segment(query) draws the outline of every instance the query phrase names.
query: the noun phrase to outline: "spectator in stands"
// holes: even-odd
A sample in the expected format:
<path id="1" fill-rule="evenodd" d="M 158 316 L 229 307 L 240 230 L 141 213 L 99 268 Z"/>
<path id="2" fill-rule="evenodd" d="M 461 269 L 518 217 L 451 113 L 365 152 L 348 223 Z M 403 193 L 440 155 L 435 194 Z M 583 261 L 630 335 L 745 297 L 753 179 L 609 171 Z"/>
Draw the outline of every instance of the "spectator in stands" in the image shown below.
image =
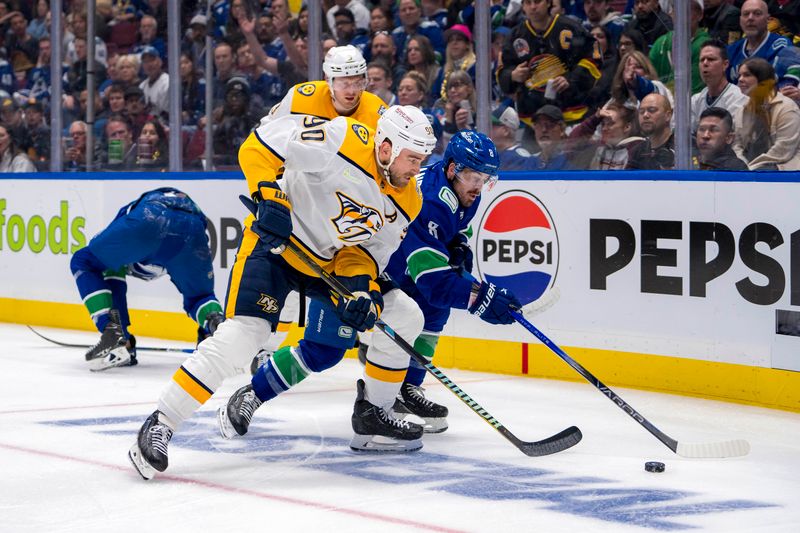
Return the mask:
<path id="1" fill-rule="evenodd" d="M 431 45 L 429 40 L 423 35 L 416 35 L 408 39 L 406 50 L 406 71 L 416 71 L 425 77 L 426 83 L 430 88 L 438 76 L 441 66 L 437 63 L 434 50 Z"/>
<path id="2" fill-rule="evenodd" d="M 770 0 L 769 5 L 769 12 L 774 21 L 778 22 L 778 26 L 774 31 L 788 37 L 800 35 L 800 1 L 796 0 Z M 797 37 L 793 40 L 797 43 Z"/>
<path id="3" fill-rule="evenodd" d="M 50 73 L 51 39 L 47 36 L 39 40 L 39 54 L 35 66 L 28 74 L 28 87 L 30 94 L 49 103 L 49 97 L 51 84 Z M 0 82 L 0 86 L 4 85 L 3 81 Z M 0 73 L 0 80 L 4 74 Z"/>
<path id="4" fill-rule="evenodd" d="M 435 22 L 443 32 L 448 28 L 448 12 L 444 5 L 444 0 L 422 0 L 421 5 L 424 18 L 428 21 Z"/>
<path id="5" fill-rule="evenodd" d="M 31 145 L 24 119 L 17 103 L 13 98 L 4 98 L 0 103 L 0 121 L 13 139 L 15 146 L 24 152 L 27 152 Z"/>
<path id="6" fill-rule="evenodd" d="M 596 26 L 589 31 L 594 38 L 601 56 L 599 63 L 600 71 L 600 77 L 594 86 L 589 92 L 587 96 L 587 102 L 592 110 L 601 107 L 610 99 L 612 85 L 619 62 L 616 50 L 610 42 L 610 36 L 608 28 L 604 26 Z"/>
<path id="7" fill-rule="evenodd" d="M 124 116 L 115 114 L 110 116 L 106 125 L 106 130 L 107 148 L 100 160 L 104 167 L 111 170 L 135 170 L 137 154 L 137 145 L 133 142 L 134 136 L 131 124 Z"/>
<path id="8" fill-rule="evenodd" d="M 189 53 L 185 52 L 181 54 L 179 71 L 181 78 L 182 102 L 182 124 L 186 126 L 191 126 L 196 125 L 199 118 L 205 114 L 205 90 L 206 84 L 205 77 L 195 67 Z"/>
<path id="9" fill-rule="evenodd" d="M 393 21 L 391 13 L 388 9 L 380 5 L 376 5 L 370 12 L 370 19 L 369 30 L 371 35 L 374 35 L 382 31 L 389 33 L 393 30 Z"/>
<path id="10" fill-rule="evenodd" d="M 85 38 L 77 37 L 73 41 L 74 48 L 76 55 L 76 60 L 69 69 L 67 75 L 67 82 L 71 92 L 76 93 L 86 88 L 88 76 L 87 51 Z M 106 71 L 104 65 L 95 62 L 94 69 L 95 67 L 95 87 L 99 87 L 106 79 Z"/>
<path id="11" fill-rule="evenodd" d="M 580 124 L 573 128 L 569 135 L 573 156 L 573 168 L 584 168 L 592 170 L 622 170 L 626 168 L 632 149 L 645 140 L 638 135 L 637 111 L 634 107 L 620 105 L 614 102 L 610 102 Z M 594 140 L 594 135 L 599 125 L 600 135 L 599 140 Z"/>
<path id="12" fill-rule="evenodd" d="M 207 17 L 202 14 L 197 14 L 192 17 L 189 24 L 189 30 L 183 39 L 181 46 L 182 52 L 188 55 L 193 65 L 195 65 L 198 71 L 203 72 L 205 69 L 206 35 L 207 31 Z"/>
<path id="13" fill-rule="evenodd" d="M 168 148 L 168 138 L 163 125 L 158 119 L 152 119 L 145 122 L 138 137 L 137 148 L 137 166 L 142 170 L 162 170 L 168 168 L 169 163 Z"/>
<path id="14" fill-rule="evenodd" d="M 721 42 L 713 40 L 707 42 L 701 47 L 699 59 L 700 76 L 706 85 L 704 89 L 691 97 L 691 127 L 693 132 L 697 131 L 697 126 L 700 116 L 705 109 L 715 107 L 726 109 L 732 114 L 738 109 L 747 103 L 748 97 L 742 93 L 737 85 L 729 83 L 725 74 L 728 64 L 727 47 Z M 730 131 L 734 131 L 731 126 Z"/>
<path id="15" fill-rule="evenodd" d="M 740 16 L 740 12 L 739 8 L 733 5 L 726 0 L 704 0 L 704 14 L 700 26 L 706 28 L 712 39 L 716 39 L 727 44 L 731 44 L 741 38 L 741 29 L 739 20 Z"/>
<path id="16" fill-rule="evenodd" d="M 611 96 L 619 104 L 624 106 L 627 101 L 631 107 L 638 107 L 640 101 L 648 94 L 655 93 L 663 95 L 669 100 L 671 110 L 673 103 L 673 96 L 670 90 L 661 82 L 657 79 L 657 75 L 654 68 L 649 60 L 642 52 L 634 51 L 623 57 L 619 65 L 612 85 Z"/>
<path id="17" fill-rule="evenodd" d="M 28 24 L 27 20 L 21 12 L 14 12 L 10 18 L 10 32 L 5 39 L 5 45 L 7 57 L 12 58 L 17 51 L 23 53 L 31 64 L 35 64 L 38 56 L 38 40 L 32 36 L 27 32 Z"/>
<path id="18" fill-rule="evenodd" d="M 214 49 L 214 61 L 216 73 L 214 79 L 214 86 L 213 91 L 215 107 L 221 104 L 225 98 L 226 84 L 230 79 L 238 74 L 235 70 L 236 58 L 231 45 L 226 42 L 220 42 Z"/>
<path id="19" fill-rule="evenodd" d="M 738 157 L 746 161 L 750 170 L 800 170 L 800 155 L 797 150 L 800 143 L 800 110 L 793 101 L 776 90 L 775 71 L 771 64 L 761 58 L 751 58 L 744 61 L 739 68 L 739 87 L 750 100 L 734 114 L 735 138 L 733 148 Z"/>
<path id="20" fill-rule="evenodd" d="M 28 136 L 30 140 L 30 147 L 27 153 L 39 170 L 44 170 L 50 160 L 50 129 L 47 125 L 44 115 L 44 108 L 41 101 L 34 98 L 29 98 L 24 105 L 24 118 Z"/>
<path id="21" fill-rule="evenodd" d="M 396 84 L 403 76 L 406 72 L 406 67 L 397 61 L 396 50 L 392 37 L 386 30 L 381 30 L 373 35 L 370 47 L 370 61 L 382 61 L 390 67 L 392 72 L 392 78 Z M 395 86 L 392 90 L 396 90 Z"/>
<path id="22" fill-rule="evenodd" d="M 68 136 L 63 138 L 62 142 L 64 150 L 64 169 L 67 171 L 86 171 L 86 159 L 87 125 L 83 120 L 78 120 L 71 123 L 68 130 Z"/>
<path id="23" fill-rule="evenodd" d="M 142 69 L 145 75 L 145 79 L 140 83 L 139 87 L 143 92 L 145 100 L 149 105 L 154 114 L 159 115 L 168 116 L 169 112 L 169 75 L 163 71 L 163 65 L 161 56 L 158 50 L 153 47 L 146 47 L 141 49 Z"/>
<path id="24" fill-rule="evenodd" d="M 518 143 L 517 136 L 520 126 L 519 116 L 513 107 L 513 102 L 508 100 L 496 107 L 492 113 L 492 121 L 491 138 L 497 149 L 500 159 L 500 170 L 506 171 L 521 170 L 533 170 L 535 160 L 531 159 L 531 154 Z"/>
<path id="25" fill-rule="evenodd" d="M 6 125 L 0 124 L 0 173 L 36 172 L 36 167 L 26 153 L 21 150 L 15 143 Z"/>
<path id="26" fill-rule="evenodd" d="M 628 23 L 627 27 L 642 32 L 648 53 L 649 49 L 658 38 L 673 29 L 673 22 L 670 16 L 662 10 L 658 0 L 635 0 L 634 5 L 634 18 Z"/>
<path id="27" fill-rule="evenodd" d="M 590 31 L 594 28 L 603 28 L 607 30 L 611 47 L 615 47 L 618 42 L 626 23 L 619 13 L 610 7 L 608 0 L 583 0 L 583 6 L 586 16 L 586 18 L 583 23 L 584 28 Z"/>
<path id="28" fill-rule="evenodd" d="M 369 32 L 370 20 L 371 18 L 369 9 L 360 0 L 334 0 L 333 5 L 326 11 L 326 20 L 329 28 L 332 32 L 335 31 L 336 25 L 335 15 L 339 10 L 344 9 L 350 10 L 354 17 L 355 28 Z"/>
<path id="29" fill-rule="evenodd" d="M 106 80 L 98 86 L 98 92 L 104 95 L 106 91 L 112 84 L 120 81 L 119 75 L 119 71 L 117 67 L 117 63 L 120 56 L 116 51 L 111 51 L 107 59 Z"/>
<path id="30" fill-rule="evenodd" d="M 445 56 L 445 63 L 433 85 L 431 93 L 432 98 L 439 98 L 446 95 L 446 87 L 443 82 L 450 74 L 456 70 L 466 71 L 474 81 L 475 77 L 475 68 L 476 56 L 473 49 L 472 38 L 472 34 L 467 26 L 460 24 L 455 24 L 445 32 L 446 47 Z"/>
<path id="31" fill-rule="evenodd" d="M 533 155 L 532 169 L 540 170 L 563 170 L 568 168 L 569 158 L 565 151 L 566 125 L 562 111 L 554 105 L 547 104 L 537 109 L 533 117 L 533 129 L 538 150 Z"/>
<path id="32" fill-rule="evenodd" d="M 237 165 L 238 148 L 249 134 L 253 127 L 257 125 L 264 111 L 250 108 L 250 87 L 246 79 L 237 75 L 229 79 L 226 85 L 226 94 L 224 104 L 221 108 L 215 109 L 214 118 L 215 127 L 213 137 L 215 159 L 216 165 Z"/>
<path id="33" fill-rule="evenodd" d="M 68 41 L 65 37 L 65 42 L 68 42 L 67 46 L 66 57 L 67 63 L 74 64 L 78 59 L 74 44 L 74 39 L 79 38 L 83 39 L 85 45 L 87 37 L 87 17 L 85 11 L 72 12 L 72 31 L 73 37 Z M 107 63 L 107 48 L 105 43 L 99 36 L 95 36 L 95 62 L 103 65 L 104 68 Z"/>
<path id="34" fill-rule="evenodd" d="M 368 64 L 367 69 L 367 85 L 366 90 L 380 97 L 386 104 L 387 108 L 396 104 L 397 98 L 395 94 L 391 90 L 393 83 L 391 75 L 391 71 L 387 65 L 379 60 Z"/>
<path id="35" fill-rule="evenodd" d="M 621 58 L 633 51 L 645 52 L 646 48 L 643 35 L 637 30 L 629 28 L 626 28 L 622 33 L 619 40 L 617 49 L 619 58 Z"/>
<path id="36" fill-rule="evenodd" d="M 441 98 L 433 104 L 433 113 L 441 124 L 444 134 L 443 143 L 445 147 L 449 141 L 450 136 L 463 129 L 472 128 L 475 122 L 476 98 L 472 80 L 466 72 L 456 69 L 445 81 L 447 87 L 446 98 Z"/>
<path id="37" fill-rule="evenodd" d="M 166 45 L 163 39 L 158 36 L 158 24 L 156 18 L 150 15 L 143 15 L 139 24 L 139 32 L 140 36 L 139 41 L 133 49 L 133 53 L 142 54 L 151 47 L 157 51 L 158 57 L 163 59 L 167 57 L 167 52 Z"/>
<path id="38" fill-rule="evenodd" d="M 125 114 L 125 86 L 121 84 L 117 83 L 110 86 L 106 93 L 106 98 L 109 115 L 114 114 Z"/>
<path id="39" fill-rule="evenodd" d="M 710 39 L 707 31 L 699 26 L 703 15 L 703 0 L 691 0 L 691 13 L 690 22 L 691 40 L 690 44 L 691 50 L 691 93 L 695 94 L 703 89 L 704 84 L 699 73 L 699 58 L 701 46 Z M 669 31 L 657 39 L 650 50 L 649 57 L 661 81 L 669 86 L 673 86 L 674 74 L 674 67 L 672 61 L 672 43 L 674 32 Z"/>
<path id="40" fill-rule="evenodd" d="M 442 140 L 443 136 L 442 125 L 434 113 L 433 109 L 427 106 L 429 90 L 424 78 L 418 73 L 413 71 L 405 74 L 398 84 L 397 99 L 396 103 L 399 105 L 410 105 L 419 108 L 426 116 L 430 122 L 434 130 L 434 135 L 437 140 L 437 144 L 434 150 L 433 154 L 441 154 L 443 150 Z M 434 163 L 429 157 L 428 164 Z"/>
<path id="41" fill-rule="evenodd" d="M 366 29 L 358 28 L 355 23 L 355 18 L 352 11 L 346 8 L 341 8 L 334 13 L 334 31 L 337 38 L 337 46 L 352 45 L 358 49 L 363 55 L 369 43 L 369 37 Z"/>
<path id="42" fill-rule="evenodd" d="M 225 41 L 231 44 L 241 41 L 243 38 L 239 24 L 239 18 L 247 13 L 245 4 L 246 0 L 231 0 L 229 4 L 230 8 L 223 31 Z"/>
<path id="43" fill-rule="evenodd" d="M 392 32 L 392 34 L 397 52 L 400 57 L 405 57 L 407 47 L 414 36 L 423 36 L 427 38 L 433 50 L 441 56 L 443 55 L 445 46 L 442 31 L 436 23 L 422 20 L 422 12 L 420 4 L 420 0 L 399 0 L 397 9 L 401 26 L 396 27 Z"/>
<path id="44" fill-rule="evenodd" d="M 668 170 L 674 168 L 674 136 L 670 125 L 672 116 L 672 106 L 669 101 L 663 94 L 651 93 L 643 98 L 638 110 L 639 128 L 645 138 L 644 142 L 640 143 L 631 150 L 627 166 L 628 169 L 651 170 Z"/>
<path id="45" fill-rule="evenodd" d="M 693 167 L 702 170 L 748 170 L 747 164 L 737 156 L 732 147 L 735 137 L 733 130 L 733 120 L 731 114 L 725 109 L 718 107 L 709 107 L 701 113 L 695 138 L 697 150 L 697 154 L 693 159 Z"/>
<path id="46" fill-rule="evenodd" d="M 35 5 L 35 13 L 28 26 L 27 31 L 29 35 L 38 40 L 40 40 L 45 37 L 49 38 L 50 20 L 50 6 L 48 0 L 36 0 Z"/>
<path id="47" fill-rule="evenodd" d="M 125 87 L 134 86 L 138 86 L 141 81 L 139 77 L 140 62 L 138 56 L 134 54 L 127 54 L 119 57 L 117 60 L 118 82 Z"/>
<path id="48" fill-rule="evenodd" d="M 518 114 L 523 122 L 531 118 L 536 110 L 547 102 L 567 111 L 566 120 L 571 121 L 580 119 L 588 110 L 585 100 L 586 95 L 600 77 L 596 62 L 600 57 L 594 46 L 594 40 L 580 24 L 569 18 L 558 15 L 551 16 L 549 10 L 552 6 L 552 0 L 524 0 L 522 6 L 526 18 L 513 31 L 502 53 L 502 66 L 497 73 L 499 84 L 505 95 L 516 98 Z M 561 39 L 561 35 L 570 35 L 570 39 Z M 547 91 L 549 83 L 553 96 Z"/>
<path id="49" fill-rule="evenodd" d="M 728 79 L 733 83 L 737 82 L 740 65 L 748 58 L 759 57 L 771 63 L 778 76 L 778 88 L 787 85 L 797 85 L 800 78 L 800 66 L 790 40 L 777 34 L 768 31 L 769 14 L 767 4 L 761 0 L 746 0 L 741 7 L 740 25 L 745 37 L 728 46 L 729 65 L 727 73 Z"/>
<path id="50" fill-rule="evenodd" d="M 147 120 L 152 118 L 149 106 L 140 87 L 136 86 L 131 86 L 125 89 L 125 112 L 123 116 L 127 119 L 128 124 L 131 129 L 132 139 L 137 138 L 141 128 Z"/>
<path id="51" fill-rule="evenodd" d="M 308 33 L 308 23 L 309 13 L 307 4 L 303 3 L 296 19 L 289 20 L 289 32 L 293 40 L 299 37 L 307 38 Z"/>
<path id="52" fill-rule="evenodd" d="M 96 91 L 94 95 L 94 133 L 95 139 L 101 138 L 107 117 L 104 113 L 104 109 L 100 93 Z M 84 89 L 80 91 L 78 100 L 79 104 L 78 112 L 78 116 L 83 117 L 88 117 L 88 89 Z"/>

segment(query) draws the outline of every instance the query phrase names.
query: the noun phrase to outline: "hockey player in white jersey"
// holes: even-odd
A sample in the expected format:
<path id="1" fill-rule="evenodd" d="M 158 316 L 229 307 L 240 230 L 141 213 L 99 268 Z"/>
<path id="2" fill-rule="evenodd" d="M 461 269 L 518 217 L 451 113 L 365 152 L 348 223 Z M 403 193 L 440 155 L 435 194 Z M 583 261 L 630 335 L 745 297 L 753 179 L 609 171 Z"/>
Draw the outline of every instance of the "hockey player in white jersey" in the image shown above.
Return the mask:
<path id="1" fill-rule="evenodd" d="M 375 130 L 379 116 L 386 110 L 384 102 L 374 94 L 365 91 L 367 83 L 367 64 L 359 50 L 351 45 L 332 47 L 327 53 L 323 62 L 324 80 L 300 83 L 291 88 L 280 103 L 274 106 L 269 113 L 260 121 L 262 127 L 282 117 L 292 116 L 301 121 L 307 115 L 328 120 L 341 116 L 348 116 Z M 259 365 L 281 345 L 288 334 L 292 322 L 298 318 L 298 309 L 302 312 L 297 293 L 293 292 L 287 297 L 280 321 L 266 348 L 251 362 L 251 373 L 255 373 Z"/>
<path id="2" fill-rule="evenodd" d="M 301 125 L 290 116 L 256 129 L 239 149 L 239 160 L 253 199 L 256 216 L 248 216 L 235 263 L 231 271 L 225 312 L 227 320 L 181 365 L 159 399 L 157 410 L 146 420 L 128 454 L 133 465 L 146 480 L 168 467 L 167 446 L 175 430 L 212 396 L 213 392 L 266 344 L 277 323 L 287 293 L 303 286 L 310 297 L 324 303 L 347 325 L 357 332 L 372 328 L 384 305 L 376 283 L 378 267 L 372 256 L 392 253 L 408 223 L 397 216 L 397 205 L 413 220 L 422 205 L 413 177 L 436 143 L 428 121 L 416 107 L 396 106 L 386 112 L 379 122 L 393 125 L 384 129 L 390 134 L 378 143 L 369 128 L 353 119 L 340 117 L 328 122 L 310 117 Z M 288 352 L 289 357 L 283 362 L 306 373 L 319 372 L 336 364 L 345 353 L 323 337 L 304 340 Z M 335 275 L 354 293 L 354 298 L 332 298 L 327 286 L 284 244 L 290 239 L 325 269 Z M 280 181 L 276 168 L 284 168 Z M 252 396 L 260 402 L 257 389 Z M 380 244 L 393 247 L 383 251 Z"/>

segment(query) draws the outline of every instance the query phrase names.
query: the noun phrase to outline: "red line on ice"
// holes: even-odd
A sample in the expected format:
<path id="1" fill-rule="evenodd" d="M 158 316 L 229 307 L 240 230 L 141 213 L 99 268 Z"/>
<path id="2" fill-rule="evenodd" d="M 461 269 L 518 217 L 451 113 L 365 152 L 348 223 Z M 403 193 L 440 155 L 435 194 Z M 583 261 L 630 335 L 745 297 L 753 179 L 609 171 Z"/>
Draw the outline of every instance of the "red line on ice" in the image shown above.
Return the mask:
<path id="1" fill-rule="evenodd" d="M 251 496 L 267 500 L 298 505 L 324 511 L 330 511 L 368 519 L 402 525 L 424 530 L 442 532 L 460 533 L 462 531 L 439 526 L 352 509 L 334 507 L 306 500 L 281 496 L 273 494 L 206 481 L 168 474 L 158 474 L 158 479 L 199 486 L 224 492 Z M 129 467 L 46 451 L 27 448 L 9 444 L 0 443 L 0 448 L 41 456 L 81 463 L 136 475 Z"/>

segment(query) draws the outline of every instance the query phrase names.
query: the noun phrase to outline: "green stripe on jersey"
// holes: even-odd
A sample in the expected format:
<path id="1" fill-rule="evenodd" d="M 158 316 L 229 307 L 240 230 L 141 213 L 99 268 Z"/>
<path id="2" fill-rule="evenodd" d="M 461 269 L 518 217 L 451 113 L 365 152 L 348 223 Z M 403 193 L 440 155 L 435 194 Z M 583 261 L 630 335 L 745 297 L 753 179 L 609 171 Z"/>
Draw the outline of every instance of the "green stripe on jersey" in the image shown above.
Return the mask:
<path id="1" fill-rule="evenodd" d="M 200 306 L 196 314 L 196 321 L 202 328 L 207 320 L 207 316 L 211 313 L 218 313 L 222 314 L 222 308 L 220 304 L 217 300 L 209 300 Z"/>
<path id="2" fill-rule="evenodd" d="M 409 275 L 415 283 L 421 275 L 441 270 L 446 270 L 450 268 L 447 256 L 440 252 L 431 248 L 422 248 L 414 251 L 408 258 L 407 261 Z"/>
<path id="3" fill-rule="evenodd" d="M 432 359 L 439 339 L 439 335 L 432 335 L 423 333 L 415 340 L 413 348 L 417 351 L 429 361 Z"/>
<path id="4" fill-rule="evenodd" d="M 88 295 L 84 299 L 84 304 L 92 317 L 103 312 L 106 312 L 111 309 L 113 304 L 111 291 L 105 290 L 106 289 L 94 292 Z"/>
<path id="5" fill-rule="evenodd" d="M 288 387 L 292 387 L 306 378 L 310 372 L 299 360 L 298 355 L 292 347 L 284 347 L 275 352 L 271 358 L 273 364 L 283 380 Z"/>

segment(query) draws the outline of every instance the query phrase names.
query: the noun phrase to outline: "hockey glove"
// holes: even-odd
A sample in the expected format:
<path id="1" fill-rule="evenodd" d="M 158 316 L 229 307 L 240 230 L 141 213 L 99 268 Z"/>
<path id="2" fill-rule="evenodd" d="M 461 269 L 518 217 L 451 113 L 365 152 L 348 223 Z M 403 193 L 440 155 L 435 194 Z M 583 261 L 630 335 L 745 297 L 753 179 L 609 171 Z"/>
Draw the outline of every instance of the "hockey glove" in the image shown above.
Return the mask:
<path id="1" fill-rule="evenodd" d="M 258 191 L 253 194 L 254 201 L 243 195 L 239 197 L 242 202 L 256 217 L 251 228 L 274 253 L 282 253 L 285 248 L 285 244 L 292 232 L 291 205 L 286 195 L 275 182 L 260 182 Z"/>
<path id="2" fill-rule="evenodd" d="M 473 251 L 469 245 L 467 237 L 460 232 L 448 245 L 449 259 L 449 265 L 460 273 L 463 271 L 471 273 L 473 266 Z"/>
<path id="3" fill-rule="evenodd" d="M 515 321 L 509 312 L 521 308 L 521 304 L 517 298 L 507 289 L 498 287 L 491 283 L 483 282 L 477 288 L 476 297 L 473 304 L 469 307 L 468 311 L 485 321 L 491 324 L 510 324 Z"/>
<path id="4" fill-rule="evenodd" d="M 336 312 L 343 323 L 361 332 L 372 329 L 380 315 L 384 304 L 382 295 L 377 284 L 366 275 L 348 277 L 337 277 L 350 291 L 354 297 L 349 298 L 338 295 L 332 298 L 336 306 Z"/>

